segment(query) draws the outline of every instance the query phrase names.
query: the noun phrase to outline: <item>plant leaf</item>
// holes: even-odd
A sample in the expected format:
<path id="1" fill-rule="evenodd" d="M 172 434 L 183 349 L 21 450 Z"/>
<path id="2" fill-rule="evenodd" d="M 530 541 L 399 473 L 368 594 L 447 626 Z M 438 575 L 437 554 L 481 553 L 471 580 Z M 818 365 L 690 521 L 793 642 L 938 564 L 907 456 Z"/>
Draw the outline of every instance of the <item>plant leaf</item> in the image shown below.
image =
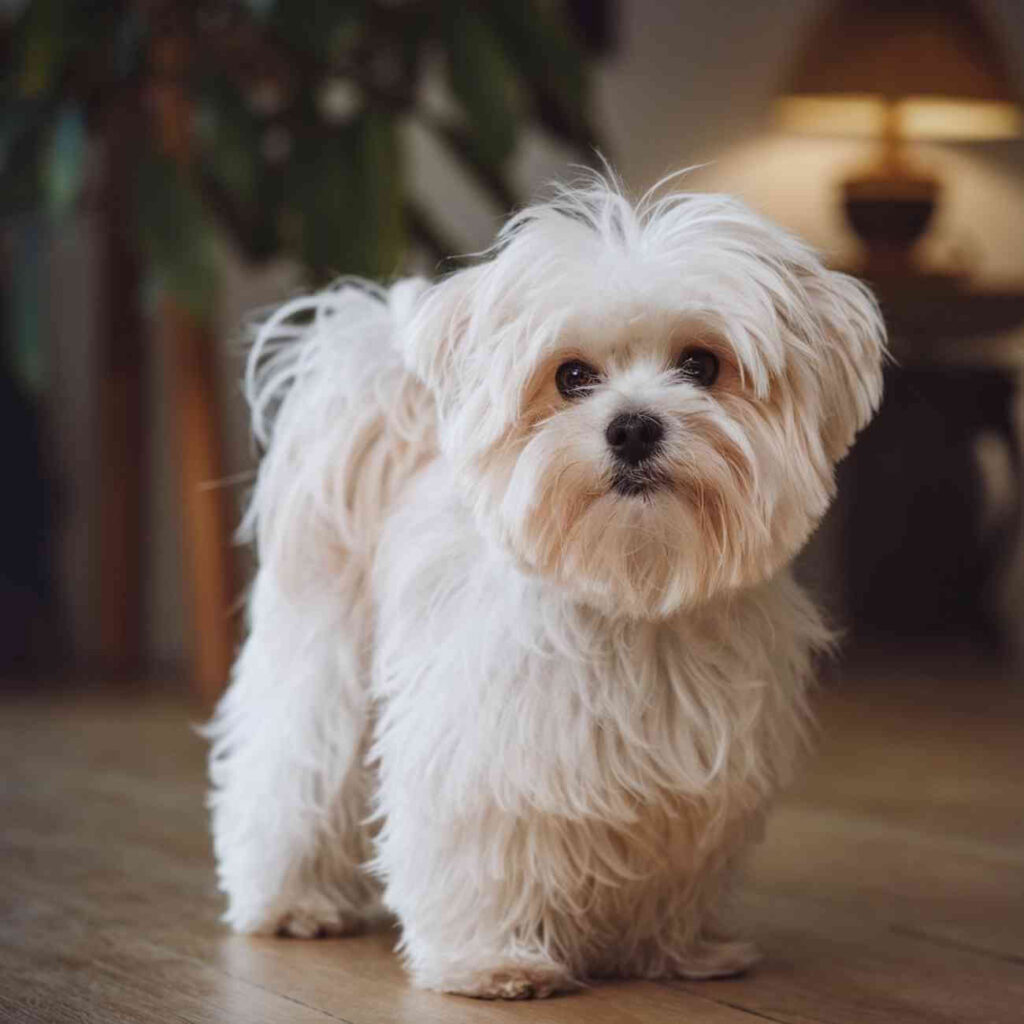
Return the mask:
<path id="1" fill-rule="evenodd" d="M 122 80 L 128 79 L 139 72 L 146 57 L 147 31 L 143 15 L 137 6 L 128 6 L 121 14 L 114 19 L 108 30 L 113 41 L 112 52 L 112 69 L 115 75 Z"/>
<path id="2" fill-rule="evenodd" d="M 46 309 L 45 258 L 45 224 L 41 216 L 30 214 L 15 219 L 7 225 L 10 233 L 11 256 L 5 306 L 6 331 L 9 335 L 10 349 L 6 354 L 10 361 L 10 368 L 29 392 L 40 395 L 45 385 L 44 344 L 45 339 L 43 321 Z"/>
<path id="3" fill-rule="evenodd" d="M 3 117 L 0 121 L 0 215 L 8 215 L 40 206 L 42 189 L 40 170 L 44 144 L 53 121 L 54 105 L 49 99 L 7 99 L 4 104 Z"/>
<path id="4" fill-rule="evenodd" d="M 397 272 L 405 241 L 402 217 L 400 160 L 394 118 L 379 112 L 365 112 L 353 124 L 324 136 L 321 130 L 313 133 L 299 146 L 289 168 L 285 186 L 291 212 L 298 227 L 298 250 L 316 285 L 342 272 L 382 278 Z"/>
<path id="5" fill-rule="evenodd" d="M 365 20 L 360 4 L 354 0 L 283 0 L 270 6 L 266 23 L 291 46 L 322 58 L 329 57 L 339 37 L 346 37 Z"/>
<path id="6" fill-rule="evenodd" d="M 266 18 L 274 6 L 276 0 L 245 0 L 246 5 L 250 8 L 257 17 L 262 18 Z"/>
<path id="7" fill-rule="evenodd" d="M 196 137 L 202 188 L 207 208 L 247 257 L 256 261 L 267 259 L 279 250 L 281 241 L 277 229 L 282 201 L 280 187 L 281 167 L 268 163 L 263 157 L 262 140 L 266 131 L 229 83 L 225 79 L 211 78 L 206 81 L 200 98 Z"/>
<path id="8" fill-rule="evenodd" d="M 85 120 L 80 106 L 75 103 L 67 103 L 60 109 L 50 134 L 43 156 L 42 174 L 43 192 L 48 212 L 55 220 L 59 220 L 72 210 L 80 196 L 84 186 L 87 139 Z"/>
<path id="9" fill-rule="evenodd" d="M 54 89 L 72 40 L 66 20 L 69 5 L 63 0 L 33 0 L 22 13 L 16 25 L 14 51 L 18 56 L 19 65 L 16 75 L 16 88 L 23 97 L 39 97 Z"/>
<path id="10" fill-rule="evenodd" d="M 481 13 L 492 25 L 512 64 L 532 93 L 538 114 L 549 128 L 575 143 L 589 147 L 593 143 L 587 124 L 588 84 L 583 50 L 553 5 L 531 0 L 515 3 L 488 3 L 480 6 Z"/>
<path id="11" fill-rule="evenodd" d="M 209 316 L 216 298 L 218 278 L 214 236 L 209 218 L 197 191 L 185 173 L 170 159 L 150 153 L 140 164 L 137 197 L 140 244 L 147 257 L 153 284 L 199 316 Z"/>
<path id="12" fill-rule="evenodd" d="M 479 157 L 493 166 L 502 163 L 514 150 L 517 138 L 518 112 L 512 70 L 493 28 L 480 16 L 473 5 L 457 3 L 451 6 L 449 14 L 444 20 L 448 75 L 452 91 L 468 116 L 472 143 Z"/>
<path id="13" fill-rule="evenodd" d="M 259 189 L 260 159 L 260 128 L 237 94 L 223 80 L 211 79 L 205 85 L 200 102 L 197 137 L 203 161 L 213 175 L 233 196 L 242 206 L 250 206 L 256 202 Z"/>

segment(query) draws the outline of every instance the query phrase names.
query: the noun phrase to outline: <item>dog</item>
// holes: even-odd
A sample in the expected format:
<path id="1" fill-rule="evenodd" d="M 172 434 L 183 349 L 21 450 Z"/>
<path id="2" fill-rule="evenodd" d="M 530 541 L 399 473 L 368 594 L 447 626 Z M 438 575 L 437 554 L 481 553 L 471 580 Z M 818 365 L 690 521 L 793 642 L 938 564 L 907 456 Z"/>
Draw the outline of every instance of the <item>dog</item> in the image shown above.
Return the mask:
<path id="1" fill-rule="evenodd" d="M 633 203 L 614 178 L 593 175 L 514 215 L 487 254 L 437 282 L 403 279 L 387 288 L 352 279 L 282 306 L 260 325 L 246 374 L 255 434 L 265 449 L 245 523 L 260 558 L 249 602 L 249 632 L 211 726 L 212 829 L 227 922 L 241 933 L 346 934 L 389 913 L 401 924 L 400 951 L 416 986 L 485 998 L 542 997 L 599 977 L 704 978 L 741 973 L 757 958 L 754 947 L 729 933 L 728 895 L 743 853 L 759 835 L 769 802 L 790 774 L 808 725 L 807 684 L 832 633 L 787 568 L 831 502 L 835 467 L 879 404 L 886 337 L 877 304 L 863 284 L 827 268 L 809 247 L 728 196 L 654 192 Z"/>

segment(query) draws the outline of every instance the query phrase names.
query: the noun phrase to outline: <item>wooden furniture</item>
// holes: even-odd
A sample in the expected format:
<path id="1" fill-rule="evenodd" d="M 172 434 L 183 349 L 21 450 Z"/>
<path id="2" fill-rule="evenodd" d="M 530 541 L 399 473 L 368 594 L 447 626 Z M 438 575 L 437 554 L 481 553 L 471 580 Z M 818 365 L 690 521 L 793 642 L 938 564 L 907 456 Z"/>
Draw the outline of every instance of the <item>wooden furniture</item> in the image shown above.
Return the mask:
<path id="1" fill-rule="evenodd" d="M 519 1021 L 535 1024 L 810 1024 L 1018 1024 L 1024 999 L 1024 791 L 1019 771 L 1024 695 L 1016 683 L 947 662 L 940 673 L 906 665 L 847 674 L 846 685 L 818 695 L 823 721 L 818 754 L 801 774 L 802 782 L 772 815 L 742 898 L 742 912 L 763 948 L 765 959 L 748 977 L 703 983 L 634 981 L 596 984 L 578 994 L 534 1004 L 483 1003 L 411 989 L 392 949 L 395 934 L 385 931 L 349 939 L 306 941 L 232 936 L 221 925 L 204 806 L 204 745 L 190 727 L 195 718 L 180 698 L 99 688 L 82 694 L 5 700 L 0 713 L 0 821 L 0 1017 L 8 1024 L 61 1021 L 206 1022 L 210 1024 L 477 1024 Z"/>
<path id="2" fill-rule="evenodd" d="M 890 332 L 893 360 L 886 373 L 886 389 L 881 409 L 840 469 L 839 495 L 843 540 L 840 576 L 844 579 L 846 616 L 859 638 L 871 642 L 961 638 L 992 646 L 1010 646 L 1010 632 L 1022 628 L 1001 606 L 1001 576 L 1022 547 L 1024 394 L 1024 290 L 980 291 L 937 276 L 882 282 L 876 286 Z M 1010 480 L 993 495 L 980 449 L 986 446 L 996 454 L 999 473 Z"/>

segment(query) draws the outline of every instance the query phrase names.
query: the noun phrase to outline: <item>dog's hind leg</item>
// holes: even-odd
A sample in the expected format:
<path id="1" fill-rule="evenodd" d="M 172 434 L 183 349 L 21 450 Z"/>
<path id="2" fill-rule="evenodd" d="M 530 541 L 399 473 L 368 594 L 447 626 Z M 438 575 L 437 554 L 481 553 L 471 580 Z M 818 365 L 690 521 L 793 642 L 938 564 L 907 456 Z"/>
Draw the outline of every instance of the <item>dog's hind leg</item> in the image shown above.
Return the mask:
<path id="1" fill-rule="evenodd" d="M 298 601 L 293 593 L 285 594 L 266 567 L 257 577 L 250 607 L 251 632 L 234 670 L 233 681 L 207 730 L 213 741 L 211 761 L 213 828 L 220 886 L 230 901 L 225 918 L 238 932 L 282 933 L 305 937 L 351 931 L 377 912 L 377 886 L 361 867 L 370 852 L 365 823 L 368 796 L 363 757 L 368 714 L 365 680 L 367 613 L 342 573 Z"/>
<path id="2" fill-rule="evenodd" d="M 371 638 L 371 600 L 367 576 L 381 524 L 398 491 L 434 449 L 434 401 L 420 383 L 405 372 L 393 339 L 397 317 L 423 286 L 416 281 L 399 282 L 389 293 L 361 282 L 343 281 L 337 287 L 284 304 L 260 328 L 248 362 L 247 388 L 256 436 L 266 447 L 242 532 L 256 539 L 260 568 L 249 604 L 250 635 L 234 669 L 233 680 L 210 726 L 213 827 L 220 883 L 228 898 L 227 920 L 239 931 L 305 935 L 349 930 L 377 911 L 377 885 L 362 868 L 371 844 L 366 825 L 370 786 L 363 763 L 369 718 L 368 681 Z"/>

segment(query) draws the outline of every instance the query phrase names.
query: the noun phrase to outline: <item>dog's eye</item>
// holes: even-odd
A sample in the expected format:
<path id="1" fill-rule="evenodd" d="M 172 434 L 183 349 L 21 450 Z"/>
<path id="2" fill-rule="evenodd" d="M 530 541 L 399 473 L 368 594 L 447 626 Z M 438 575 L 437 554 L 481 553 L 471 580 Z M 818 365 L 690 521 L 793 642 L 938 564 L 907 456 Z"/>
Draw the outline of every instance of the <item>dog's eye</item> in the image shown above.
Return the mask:
<path id="1" fill-rule="evenodd" d="M 677 372 L 689 382 L 701 387 L 709 387 L 714 384 L 719 372 L 719 361 L 716 355 L 709 350 L 696 348 L 683 352 L 676 363 Z"/>
<path id="2" fill-rule="evenodd" d="M 573 399 L 582 397 L 599 383 L 600 377 L 598 371 L 588 364 L 580 360 L 571 360 L 560 365 L 556 372 L 555 379 L 557 387 L 562 396 L 567 399 Z"/>

